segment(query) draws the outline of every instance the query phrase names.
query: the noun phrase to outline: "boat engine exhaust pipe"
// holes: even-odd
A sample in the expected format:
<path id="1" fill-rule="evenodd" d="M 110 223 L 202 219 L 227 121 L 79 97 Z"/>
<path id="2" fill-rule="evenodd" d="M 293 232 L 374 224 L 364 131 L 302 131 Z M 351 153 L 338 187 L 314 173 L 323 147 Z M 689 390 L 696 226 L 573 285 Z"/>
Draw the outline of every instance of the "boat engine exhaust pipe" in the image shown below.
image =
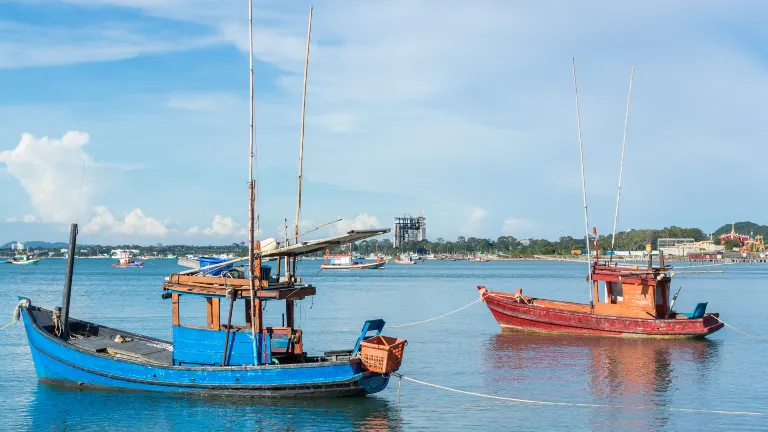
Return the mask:
<path id="1" fill-rule="evenodd" d="M 61 311 L 61 323 L 62 327 L 61 338 L 65 341 L 69 339 L 69 329 L 68 325 L 70 304 L 71 292 L 76 245 L 78 229 L 78 223 L 72 223 L 71 227 L 68 254 L 67 267 Z"/>

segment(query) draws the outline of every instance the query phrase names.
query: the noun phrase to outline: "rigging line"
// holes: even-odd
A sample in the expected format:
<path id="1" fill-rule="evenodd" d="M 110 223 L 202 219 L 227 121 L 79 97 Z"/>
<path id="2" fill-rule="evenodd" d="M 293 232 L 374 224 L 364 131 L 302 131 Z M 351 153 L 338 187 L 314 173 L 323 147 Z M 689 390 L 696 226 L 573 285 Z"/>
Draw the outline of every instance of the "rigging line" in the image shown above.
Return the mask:
<path id="1" fill-rule="evenodd" d="M 590 255 L 590 246 L 588 216 L 588 211 L 586 195 L 586 187 L 584 170 L 582 137 L 580 123 L 580 116 L 578 98 L 578 94 L 576 74 L 575 63 L 575 57 L 572 57 L 572 66 L 575 97 L 575 102 L 577 121 L 577 131 L 578 135 L 580 159 L 581 171 L 582 189 L 584 213 L 585 225 L 585 240 L 587 253 L 588 275 L 588 281 L 591 281 L 592 277 L 592 266 L 589 259 Z M 589 291 L 590 299 L 590 305 L 593 301 L 593 295 L 591 286 Z"/>
<path id="2" fill-rule="evenodd" d="M 392 373 L 393 376 L 419 384 L 452 392 L 480 397 L 519 403 L 524 404 L 580 407 L 599 408 L 622 409 L 649 410 L 656 410 L 682 412 L 706 413 L 732 415 L 753 416 L 759 416 L 768 415 L 768 412 L 744 411 L 714 410 L 665 407 L 651 406 L 652 407 L 614 405 L 604 404 L 543 401 L 497 396 L 461 390 L 422 381 L 402 375 L 403 374 Z"/>
<path id="3" fill-rule="evenodd" d="M 614 251 L 616 231 L 619 214 L 619 207 L 621 192 L 621 186 L 623 174 L 623 169 L 627 129 L 628 119 L 630 107 L 632 87 L 634 72 L 634 66 L 631 70 L 629 89 L 628 97 L 625 115 L 625 120 L 623 132 L 622 146 L 619 178 L 618 185 L 617 198 L 614 221 L 611 245 L 611 251 Z M 612 253 L 611 257 L 611 261 L 613 257 Z"/>

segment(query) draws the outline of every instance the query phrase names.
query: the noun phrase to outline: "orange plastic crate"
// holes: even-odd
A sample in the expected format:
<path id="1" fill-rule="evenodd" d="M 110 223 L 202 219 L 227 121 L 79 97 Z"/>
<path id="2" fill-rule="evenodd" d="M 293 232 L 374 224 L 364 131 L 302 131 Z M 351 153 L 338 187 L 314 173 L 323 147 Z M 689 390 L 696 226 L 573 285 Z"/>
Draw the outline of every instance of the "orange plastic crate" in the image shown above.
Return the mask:
<path id="1" fill-rule="evenodd" d="M 372 337 L 361 342 L 361 358 L 364 369 L 374 372 L 383 373 L 393 372 L 399 368 L 402 362 L 406 340 L 382 335 Z"/>

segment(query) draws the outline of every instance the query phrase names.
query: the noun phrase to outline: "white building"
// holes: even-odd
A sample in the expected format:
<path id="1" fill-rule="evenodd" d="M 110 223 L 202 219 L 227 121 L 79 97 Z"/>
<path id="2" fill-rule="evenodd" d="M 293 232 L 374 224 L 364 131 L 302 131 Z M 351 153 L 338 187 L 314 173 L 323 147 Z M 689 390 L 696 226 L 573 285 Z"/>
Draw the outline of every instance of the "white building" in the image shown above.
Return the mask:
<path id="1" fill-rule="evenodd" d="M 23 243 L 19 242 L 12 244 L 11 249 L 14 250 L 18 251 L 22 251 L 25 249 L 25 245 Z"/>

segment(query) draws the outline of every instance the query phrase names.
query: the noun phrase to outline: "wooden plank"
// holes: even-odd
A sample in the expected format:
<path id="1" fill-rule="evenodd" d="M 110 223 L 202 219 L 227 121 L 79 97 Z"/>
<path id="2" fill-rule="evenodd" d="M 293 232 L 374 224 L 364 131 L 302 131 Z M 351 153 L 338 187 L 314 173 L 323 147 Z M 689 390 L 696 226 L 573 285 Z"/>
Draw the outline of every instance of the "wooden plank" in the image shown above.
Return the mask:
<path id="1" fill-rule="evenodd" d="M 256 291 L 257 298 L 284 300 L 299 300 L 316 294 L 316 288 L 312 286 L 303 286 L 298 288 L 264 289 L 260 289 Z M 205 287 L 193 286 L 185 284 L 176 284 L 166 281 L 163 285 L 164 289 L 184 293 L 218 296 L 222 298 L 226 296 L 227 287 L 217 287 L 213 286 Z M 246 286 L 242 288 L 235 288 L 236 294 L 238 298 L 250 298 L 249 290 Z"/>
<path id="2" fill-rule="evenodd" d="M 206 298 L 206 309 L 207 323 L 208 327 L 218 331 L 221 328 L 220 317 L 220 298 Z"/>
<path id="3" fill-rule="evenodd" d="M 212 298 L 207 298 L 206 301 L 206 318 L 207 328 L 213 328 L 213 313 L 212 311 L 213 307 Z"/>
<path id="4" fill-rule="evenodd" d="M 179 314 L 180 310 L 179 309 L 179 294 L 175 293 L 172 293 L 172 325 L 176 326 L 180 325 Z"/>
<path id="5" fill-rule="evenodd" d="M 251 326 L 251 300 L 249 299 L 245 299 L 245 307 L 244 305 L 245 313 L 245 322 L 247 327 L 250 328 Z"/>
<path id="6" fill-rule="evenodd" d="M 249 285 L 248 279 L 241 279 L 227 278 L 208 276 L 191 276 L 175 274 L 170 276 L 169 281 L 171 282 L 183 284 L 188 283 L 194 283 L 218 285 L 245 286 Z"/>

